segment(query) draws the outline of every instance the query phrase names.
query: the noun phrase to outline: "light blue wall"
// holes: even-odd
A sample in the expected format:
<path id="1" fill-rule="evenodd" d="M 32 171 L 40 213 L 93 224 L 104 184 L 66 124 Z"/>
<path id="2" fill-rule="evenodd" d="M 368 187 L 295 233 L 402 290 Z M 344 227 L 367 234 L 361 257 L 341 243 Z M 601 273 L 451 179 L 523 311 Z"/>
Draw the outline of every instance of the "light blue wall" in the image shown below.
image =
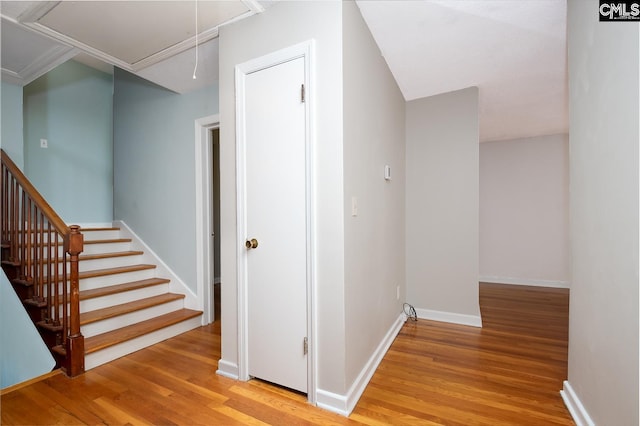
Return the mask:
<path id="1" fill-rule="evenodd" d="M 47 373 L 51 371 L 55 365 L 55 361 L 40 336 L 13 289 L 3 270 L 0 268 L 0 298 L 2 302 L 0 310 L 0 363 L 0 388 L 5 388 Z"/>
<path id="2" fill-rule="evenodd" d="M 112 76 L 73 61 L 68 61 L 24 87 L 24 132 L 25 174 L 64 220 L 68 223 L 98 223 L 111 222 L 113 218 L 113 142 L 112 131 L 113 109 L 113 80 Z M 41 138 L 47 139 L 49 147 L 45 149 L 40 147 Z"/>
<path id="3" fill-rule="evenodd" d="M 0 90 L 1 94 L 1 111 L 0 109 L 1 120 L 0 124 L 1 132 L 0 146 L 11 158 L 16 165 L 23 170 L 24 166 L 23 135 L 23 87 L 3 82 L 2 81 Z"/>
<path id="4" fill-rule="evenodd" d="M 216 85 L 182 95 L 171 92 L 124 71 L 116 69 L 115 76 L 114 108 L 114 218 L 122 220 L 140 236 L 195 293 L 196 289 L 195 172 L 195 119 L 218 113 L 218 89 Z"/>

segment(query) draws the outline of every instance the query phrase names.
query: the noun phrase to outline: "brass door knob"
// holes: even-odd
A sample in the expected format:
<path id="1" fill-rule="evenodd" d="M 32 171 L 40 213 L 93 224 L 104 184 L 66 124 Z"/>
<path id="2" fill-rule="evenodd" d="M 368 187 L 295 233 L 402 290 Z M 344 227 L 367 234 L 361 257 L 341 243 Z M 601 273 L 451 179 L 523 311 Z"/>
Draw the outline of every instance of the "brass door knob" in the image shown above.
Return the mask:
<path id="1" fill-rule="evenodd" d="M 255 239 L 247 240 L 245 243 L 245 247 L 248 249 L 254 249 L 258 247 L 258 241 L 254 238 Z"/>

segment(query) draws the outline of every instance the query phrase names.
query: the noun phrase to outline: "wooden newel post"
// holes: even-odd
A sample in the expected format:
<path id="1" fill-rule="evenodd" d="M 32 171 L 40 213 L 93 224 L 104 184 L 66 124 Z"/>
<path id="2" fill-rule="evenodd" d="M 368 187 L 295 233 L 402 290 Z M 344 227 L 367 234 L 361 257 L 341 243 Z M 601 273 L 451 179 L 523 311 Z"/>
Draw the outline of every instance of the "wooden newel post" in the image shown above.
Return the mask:
<path id="1" fill-rule="evenodd" d="M 70 310 L 69 333 L 66 343 L 67 363 L 67 375 L 73 377 L 83 373 L 85 369 L 84 338 L 80 331 L 79 286 L 79 270 L 78 261 L 79 255 L 83 250 L 83 235 L 79 232 L 80 227 L 76 224 L 69 227 L 71 231 L 69 235 L 67 246 L 67 252 L 70 257 Z"/>

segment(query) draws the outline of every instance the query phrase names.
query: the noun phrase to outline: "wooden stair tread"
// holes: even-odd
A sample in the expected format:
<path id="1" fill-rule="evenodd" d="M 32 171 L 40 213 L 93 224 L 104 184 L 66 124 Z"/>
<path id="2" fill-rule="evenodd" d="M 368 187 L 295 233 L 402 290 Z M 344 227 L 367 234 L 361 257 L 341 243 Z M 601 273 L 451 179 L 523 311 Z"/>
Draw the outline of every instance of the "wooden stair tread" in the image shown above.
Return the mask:
<path id="1" fill-rule="evenodd" d="M 118 231 L 121 229 L 118 227 L 92 227 L 82 228 L 81 226 L 80 231 L 81 232 L 88 231 L 86 232 L 93 231 Z"/>
<path id="2" fill-rule="evenodd" d="M 156 265 L 150 264 L 136 264 L 138 265 L 133 265 L 118 267 L 99 269 L 81 272 L 78 275 L 79 280 L 97 277 L 112 275 L 123 273 L 132 272 L 142 271 L 156 268 Z M 42 278 L 44 282 L 48 282 L 48 278 L 46 276 Z M 59 279 L 62 281 L 62 278 Z"/>
<path id="3" fill-rule="evenodd" d="M 79 258 L 80 261 L 85 260 L 106 259 L 109 258 L 122 257 L 140 255 L 144 254 L 144 251 L 140 251 L 128 250 L 130 251 L 110 252 L 95 254 L 90 254 L 80 255 Z"/>
<path id="4" fill-rule="evenodd" d="M 99 350 L 107 348 L 164 328 L 201 315 L 202 311 L 196 311 L 188 309 L 182 309 L 158 317 L 95 336 L 91 337 L 85 339 L 85 354 L 90 354 Z"/>
<path id="5" fill-rule="evenodd" d="M 117 238 L 113 239 L 106 239 L 88 240 L 84 241 L 84 244 L 93 244 L 114 243 L 129 242 L 133 241 L 129 238 Z"/>
<path id="6" fill-rule="evenodd" d="M 169 293 L 159 295 L 138 300 L 83 313 L 80 316 L 80 326 L 133 312 L 184 298 L 185 296 L 181 294 Z"/>
<path id="7" fill-rule="evenodd" d="M 119 267 L 99 269 L 95 270 L 87 271 L 79 273 L 79 279 L 83 279 L 101 276 L 111 275 L 115 274 L 153 269 L 156 268 L 156 265 L 148 264 L 137 264 L 139 265 L 134 265 Z"/>
<path id="8" fill-rule="evenodd" d="M 79 292 L 80 301 L 119 293 L 139 289 L 156 285 L 169 283 L 170 279 L 160 278 L 152 278 L 148 279 L 136 281 L 88 290 L 83 290 Z"/>
<path id="9" fill-rule="evenodd" d="M 79 255 L 79 261 L 83 261 L 103 259 L 108 259 L 122 257 L 141 255 L 145 253 L 142 251 L 121 251 L 119 252 L 107 252 L 103 253 L 91 254 Z M 62 263 L 64 258 L 60 257 L 57 259 L 57 263 Z M 52 262 L 48 259 L 44 259 L 43 263 L 48 264 Z M 66 260 L 69 261 L 69 259 Z"/>
<path id="10" fill-rule="evenodd" d="M 85 245 L 90 244 L 99 244 L 122 243 L 127 243 L 132 242 L 132 238 L 116 238 L 114 239 L 96 239 L 84 240 L 83 243 Z M 50 244 L 56 246 L 61 246 L 64 244 L 63 241 L 59 241 L 55 243 Z M 39 243 L 35 242 L 32 242 L 31 246 L 39 246 Z M 21 248 L 22 246 L 22 242 L 19 242 L 18 247 Z"/>

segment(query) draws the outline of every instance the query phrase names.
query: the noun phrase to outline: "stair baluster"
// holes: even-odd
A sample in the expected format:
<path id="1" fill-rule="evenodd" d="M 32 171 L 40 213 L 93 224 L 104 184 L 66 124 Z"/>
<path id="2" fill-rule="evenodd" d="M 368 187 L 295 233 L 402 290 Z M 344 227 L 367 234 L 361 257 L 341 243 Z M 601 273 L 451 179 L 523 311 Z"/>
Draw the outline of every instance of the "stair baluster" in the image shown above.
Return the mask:
<path id="1" fill-rule="evenodd" d="M 67 226 L 4 151 L 0 150 L 1 165 L 0 184 L 2 206 L 0 210 L 2 254 L 2 266 L 15 287 L 23 287 L 19 295 L 29 309 L 31 317 L 41 328 L 54 333 L 54 338 L 48 344 L 68 376 L 76 376 L 84 372 L 84 338 L 80 330 L 79 287 L 78 257 L 83 250 L 83 237 L 77 225 Z M 62 243 L 62 256 L 58 251 Z"/>

